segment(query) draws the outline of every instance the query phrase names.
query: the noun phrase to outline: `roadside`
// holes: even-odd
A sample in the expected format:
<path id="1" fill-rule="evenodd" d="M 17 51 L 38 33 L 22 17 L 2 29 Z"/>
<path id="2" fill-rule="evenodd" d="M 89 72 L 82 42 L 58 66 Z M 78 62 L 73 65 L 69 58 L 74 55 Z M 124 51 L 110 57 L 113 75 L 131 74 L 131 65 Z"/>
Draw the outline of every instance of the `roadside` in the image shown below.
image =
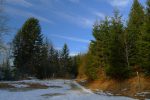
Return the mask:
<path id="1" fill-rule="evenodd" d="M 75 81 L 73 80 L 68 80 L 59 79 L 55 80 L 28 80 L 16 81 L 0 82 L 0 84 L 5 84 L 9 87 L 3 87 L 3 89 L 1 85 L 0 92 L 0 100 L 27 100 L 25 99 L 34 100 L 135 100 L 133 99 L 128 97 L 120 96 L 112 96 L 102 95 L 98 95 L 89 89 L 84 88 L 84 86 L 82 86 Z M 30 85 L 31 83 L 32 85 L 32 86 Z"/>
<path id="2" fill-rule="evenodd" d="M 137 77 L 133 77 L 124 81 L 120 82 L 110 79 L 104 76 L 97 80 L 93 81 L 89 81 L 84 78 L 85 79 L 79 78 L 78 77 L 77 82 L 82 85 L 90 89 L 95 93 L 101 95 L 105 95 L 112 96 L 110 95 L 119 96 L 126 96 L 131 97 L 137 99 L 144 100 L 145 98 L 150 99 L 150 79 L 149 77 L 145 77 L 142 75 L 140 75 L 140 83 Z"/>

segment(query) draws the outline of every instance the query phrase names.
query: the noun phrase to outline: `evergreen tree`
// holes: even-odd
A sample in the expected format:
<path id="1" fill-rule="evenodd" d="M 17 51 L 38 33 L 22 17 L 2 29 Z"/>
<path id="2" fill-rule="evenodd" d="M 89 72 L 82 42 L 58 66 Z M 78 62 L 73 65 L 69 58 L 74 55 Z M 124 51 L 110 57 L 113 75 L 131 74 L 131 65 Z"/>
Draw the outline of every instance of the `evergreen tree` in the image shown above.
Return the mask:
<path id="1" fill-rule="evenodd" d="M 143 32 L 142 35 L 142 39 L 140 43 L 140 59 L 141 61 L 140 60 L 142 68 L 144 68 L 145 72 L 145 73 L 150 75 L 150 61 L 149 63 L 150 59 L 150 0 L 147 0 L 147 2 L 146 13 L 143 27 L 142 32 Z"/>
<path id="2" fill-rule="evenodd" d="M 118 80 L 120 80 L 128 77 L 129 74 L 127 65 L 125 57 L 125 53 L 123 37 L 124 35 L 124 29 L 123 24 L 121 19 L 121 15 L 120 17 L 118 11 L 115 11 L 114 17 L 112 18 L 111 27 L 111 40 L 110 55 L 110 62 L 109 60 L 110 65 L 106 68 L 106 74 L 109 76 Z"/>
<path id="3" fill-rule="evenodd" d="M 93 31 L 93 35 L 95 39 L 96 40 L 92 40 L 90 44 L 88 53 L 86 57 L 86 62 L 85 60 L 86 64 L 85 69 L 85 74 L 88 76 L 89 80 L 94 80 L 98 78 L 97 74 L 98 70 L 98 66 L 99 68 L 100 64 L 101 66 L 103 61 L 101 57 L 102 56 L 101 41 L 100 35 L 101 35 L 99 31 L 99 24 L 97 20 L 95 24 L 94 23 Z"/>
<path id="4" fill-rule="evenodd" d="M 49 51 L 49 55 L 48 59 L 49 63 L 49 70 L 51 74 L 52 77 L 56 77 L 58 73 L 59 67 L 59 57 L 57 49 L 56 51 L 52 44 L 50 44 Z"/>
<path id="5" fill-rule="evenodd" d="M 93 80 L 99 77 L 97 75 L 98 70 L 103 69 L 103 67 L 106 67 L 108 63 L 110 52 L 110 23 L 107 17 L 106 18 L 106 19 L 100 22 L 100 25 L 97 20 L 96 22 L 93 29 L 93 35 L 95 39 L 96 40 L 92 40 L 92 41 L 89 48 L 88 56 L 87 60 L 86 73 L 90 80 L 91 79 Z"/>
<path id="6" fill-rule="evenodd" d="M 128 56 L 130 66 L 132 66 L 137 65 L 139 61 L 138 62 L 139 58 L 138 60 L 139 56 L 138 58 L 139 49 L 138 47 L 139 43 L 138 45 L 141 35 L 141 28 L 143 24 L 144 13 L 142 5 L 137 1 L 139 0 L 134 0 L 131 10 L 129 17 L 129 19 L 127 25 L 127 42 L 126 44 Z"/>
<path id="7" fill-rule="evenodd" d="M 60 59 L 60 70 L 61 76 L 68 77 L 68 76 L 70 73 L 69 74 L 70 70 L 70 67 L 71 69 L 70 63 L 69 50 L 67 44 L 64 44 L 63 48 L 61 52 Z"/>
<path id="8" fill-rule="evenodd" d="M 43 38 L 41 33 L 41 29 L 38 20 L 34 18 L 29 18 L 24 24 L 21 29 L 20 29 L 16 35 L 14 41 L 13 39 L 13 44 L 14 64 L 18 71 L 24 75 L 25 74 L 31 75 L 35 75 L 36 71 L 36 67 L 37 67 L 41 66 L 41 62 L 40 62 L 42 58 L 42 54 Z"/>
<path id="9" fill-rule="evenodd" d="M 96 52 L 96 57 L 97 55 L 99 59 L 100 60 L 98 61 L 102 63 L 99 63 L 99 66 L 105 67 L 106 66 L 107 66 L 110 53 L 110 34 L 111 36 L 110 31 L 110 22 L 106 16 L 105 20 L 101 21 L 99 26 L 98 27 L 98 32 L 95 32 L 94 30 L 93 34 L 95 38 L 96 42 L 95 40 L 96 44 L 96 48 L 97 48 L 95 52 Z"/>
<path id="10" fill-rule="evenodd" d="M 49 48 L 48 47 L 48 41 L 46 38 L 45 42 L 44 42 L 42 47 L 41 48 L 41 52 L 38 54 L 37 52 L 37 56 L 39 56 L 41 60 L 41 61 L 38 62 L 39 65 L 37 65 L 38 67 L 36 69 L 36 76 L 41 79 L 44 78 L 48 78 L 49 77 L 48 72 L 49 74 L 48 70 L 49 72 L 48 67 L 49 63 L 48 58 L 48 54 L 49 56 L 48 52 Z"/>
<path id="11" fill-rule="evenodd" d="M 70 74 L 72 78 L 76 78 L 78 74 L 78 68 L 80 61 L 80 56 L 78 55 L 76 56 L 72 56 L 71 59 L 71 67 Z"/>
<path id="12" fill-rule="evenodd" d="M 95 62 L 97 59 L 95 55 L 94 57 L 93 53 L 92 55 L 90 51 L 89 51 L 86 57 L 87 57 L 86 60 L 85 73 L 88 77 L 89 80 L 94 80 L 98 78 L 98 74 L 97 76 L 99 67 L 96 62 L 95 64 Z"/>
<path id="13" fill-rule="evenodd" d="M 3 80 L 12 80 L 12 74 L 10 66 L 9 59 L 6 59 L 6 62 L 3 63 L 3 71 L 2 69 L 3 74 L 4 78 L 3 76 Z"/>
<path id="14" fill-rule="evenodd" d="M 42 35 L 40 30 L 40 26 L 38 26 L 39 21 L 37 24 L 38 29 L 36 33 L 35 34 L 35 39 L 33 39 L 34 43 L 33 41 L 33 49 L 31 49 L 32 53 L 33 54 L 30 54 L 32 58 L 31 57 L 31 62 L 29 63 L 29 67 L 31 72 L 31 76 L 32 74 L 35 75 L 40 73 L 37 73 L 38 66 L 39 68 L 43 67 L 43 70 L 45 66 L 43 66 L 44 62 L 43 63 L 44 60 L 47 61 L 47 44 L 44 44 L 43 41 L 43 35 Z"/>
<path id="15" fill-rule="evenodd" d="M 8 81 L 13 79 L 13 77 L 12 70 L 10 64 L 9 59 L 7 56 L 4 60 L 3 58 L 3 62 L 0 66 L 0 80 Z"/>
<path id="16" fill-rule="evenodd" d="M 20 30 L 16 35 L 13 41 L 13 52 L 14 62 L 13 62 L 15 67 L 17 68 L 16 72 L 17 74 L 20 70 L 20 73 L 22 73 L 23 68 L 22 64 L 23 66 L 22 52 L 23 54 L 22 50 L 22 46 L 21 48 L 22 44 L 22 37 L 20 33 Z"/>

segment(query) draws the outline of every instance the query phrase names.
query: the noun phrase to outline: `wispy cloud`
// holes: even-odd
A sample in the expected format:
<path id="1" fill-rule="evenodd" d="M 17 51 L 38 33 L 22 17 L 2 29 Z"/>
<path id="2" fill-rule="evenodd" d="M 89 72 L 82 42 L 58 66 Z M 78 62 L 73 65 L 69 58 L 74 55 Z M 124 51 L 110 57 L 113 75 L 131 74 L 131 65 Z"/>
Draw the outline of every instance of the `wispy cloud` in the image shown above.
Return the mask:
<path id="1" fill-rule="evenodd" d="M 85 39 L 77 38 L 68 36 L 64 36 L 60 35 L 51 34 L 51 36 L 58 38 L 69 40 L 77 42 L 88 43 L 90 43 L 90 41 Z"/>
<path id="2" fill-rule="evenodd" d="M 39 20 L 50 24 L 54 23 L 52 21 L 42 16 L 29 12 L 18 9 L 13 8 L 11 7 L 7 7 L 7 12 L 10 13 L 15 14 L 19 16 L 28 17 L 35 17 L 39 19 Z"/>
<path id="3" fill-rule="evenodd" d="M 107 2 L 108 2 L 113 6 L 118 7 L 122 7 L 127 6 L 127 4 L 131 1 L 129 0 L 107 0 Z"/>
<path id="4" fill-rule="evenodd" d="M 94 19 L 92 19 L 85 17 L 72 14 L 70 14 L 62 12 L 53 12 L 57 15 L 62 17 L 60 18 L 63 18 L 68 21 L 76 24 L 77 25 L 81 26 L 82 27 L 87 28 L 88 26 L 88 28 L 92 26 L 94 22 Z"/>
<path id="5" fill-rule="evenodd" d="M 101 12 L 95 12 L 93 11 L 96 16 L 102 19 L 106 18 L 105 17 L 105 14 Z"/>
<path id="6" fill-rule="evenodd" d="M 19 5 L 27 7 L 33 6 L 31 7 L 37 10 L 37 11 L 39 10 L 44 12 L 48 10 L 49 10 L 49 12 L 56 15 L 56 16 L 60 16 L 60 18 L 62 18 L 67 21 L 77 25 L 83 28 L 88 28 L 92 26 L 95 20 L 91 18 L 89 18 L 82 16 L 77 15 L 73 13 L 65 13 L 64 11 L 60 11 L 59 7 L 57 6 L 54 7 L 53 4 L 57 4 L 55 3 L 60 4 L 64 2 L 61 0 L 39 0 L 38 3 L 40 3 L 40 6 L 36 6 L 33 2 L 29 2 L 29 0 L 28 1 L 26 0 L 8 0 L 8 3 L 11 4 L 11 3 L 17 5 Z M 10 12 L 14 14 L 16 14 L 20 16 L 29 17 L 35 17 L 42 21 L 49 23 L 51 23 L 53 22 L 48 19 L 42 16 L 37 14 L 38 13 L 32 13 L 28 11 L 19 9 L 14 9 L 14 6 L 13 9 L 9 9 Z M 77 3 L 81 1 L 80 0 L 65 0 L 73 3 Z M 103 16 L 97 13 L 97 16 L 101 16 L 101 17 Z M 16 13 L 13 13 L 14 12 Z"/>
<path id="7" fill-rule="evenodd" d="M 7 0 L 8 3 L 19 5 L 26 7 L 29 7 L 33 5 L 29 2 L 25 0 Z"/>
<path id="8" fill-rule="evenodd" d="M 79 3 L 80 0 L 53 0 L 59 2 L 64 1 L 68 1 L 74 3 Z"/>

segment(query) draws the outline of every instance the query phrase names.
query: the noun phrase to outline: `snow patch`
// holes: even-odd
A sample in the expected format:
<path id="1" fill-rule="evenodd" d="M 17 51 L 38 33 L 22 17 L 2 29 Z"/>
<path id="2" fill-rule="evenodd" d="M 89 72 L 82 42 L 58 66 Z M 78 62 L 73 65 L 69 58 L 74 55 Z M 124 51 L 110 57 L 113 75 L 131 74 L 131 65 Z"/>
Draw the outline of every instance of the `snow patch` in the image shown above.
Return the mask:
<path id="1" fill-rule="evenodd" d="M 26 88 L 30 86 L 23 84 L 22 84 L 9 84 L 12 86 L 16 88 Z"/>

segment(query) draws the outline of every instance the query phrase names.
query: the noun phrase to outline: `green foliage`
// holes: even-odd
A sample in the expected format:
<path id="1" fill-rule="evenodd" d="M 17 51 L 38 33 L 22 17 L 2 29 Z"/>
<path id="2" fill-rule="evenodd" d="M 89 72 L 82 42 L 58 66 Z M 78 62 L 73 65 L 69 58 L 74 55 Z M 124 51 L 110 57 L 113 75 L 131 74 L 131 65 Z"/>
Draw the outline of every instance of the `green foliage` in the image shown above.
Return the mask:
<path id="1" fill-rule="evenodd" d="M 69 55 L 69 50 L 67 44 L 64 44 L 64 45 L 61 52 L 60 53 L 60 72 L 58 73 L 61 73 L 61 77 L 68 77 L 70 73 L 69 73 L 71 70 L 71 59 Z"/>
<path id="2" fill-rule="evenodd" d="M 40 61 L 39 61 L 37 66 L 38 66 L 36 69 L 36 76 L 41 79 L 42 78 L 48 78 L 49 74 L 47 73 L 49 72 L 48 65 L 49 64 L 48 57 L 48 43 L 47 39 L 44 43 L 43 41 L 43 46 L 39 49 L 41 49 L 41 52 L 37 53 L 37 56 L 41 58 Z"/>
<path id="3" fill-rule="evenodd" d="M 13 72 L 11 71 L 13 71 L 10 66 L 9 59 L 6 59 L 6 62 L 5 60 L 1 66 L 0 64 L 0 80 L 4 80 L 5 81 L 14 79 L 13 74 Z"/>
<path id="4" fill-rule="evenodd" d="M 145 17 L 144 24 L 142 30 L 142 38 L 140 42 L 139 40 L 139 44 L 140 48 L 139 46 L 140 51 L 139 55 L 140 53 L 140 63 L 141 61 L 140 65 L 144 70 L 145 73 L 149 75 L 150 75 L 150 61 L 149 63 L 150 59 L 150 0 L 147 0 L 147 4 Z"/>
<path id="5" fill-rule="evenodd" d="M 101 24 L 98 24 L 96 23 L 93 29 L 93 35 L 95 39 L 95 40 L 92 41 L 90 45 L 86 63 L 86 68 L 85 66 L 86 74 L 89 79 L 95 80 L 95 79 L 99 78 L 98 75 L 98 71 L 104 69 L 105 69 L 105 71 L 106 75 L 112 78 L 118 79 L 119 80 L 127 78 L 129 75 L 129 70 L 126 57 L 125 47 L 124 26 L 120 16 L 119 15 L 119 14 L 116 10 L 114 17 L 112 17 L 109 21 L 108 18 L 107 18 L 99 23 Z"/>
<path id="6" fill-rule="evenodd" d="M 110 58 L 109 63 L 110 61 L 110 66 L 107 68 L 106 73 L 107 75 L 111 77 L 119 80 L 123 79 L 127 77 L 129 73 L 128 71 L 128 67 L 126 61 L 125 54 L 125 50 L 123 38 L 125 37 L 123 37 L 124 35 L 124 29 L 123 24 L 121 20 L 121 15 L 120 17 L 118 12 L 115 12 L 115 14 L 113 18 L 112 17 L 111 28 L 111 40 L 110 47 L 111 45 L 110 50 Z"/>
<path id="7" fill-rule="evenodd" d="M 105 66 L 108 61 L 110 52 L 109 50 L 110 34 L 109 32 L 110 28 L 110 24 L 108 20 L 108 18 L 107 18 L 99 24 L 98 23 L 97 21 L 95 24 L 93 30 L 93 35 L 95 39 L 95 40 L 92 41 L 89 48 L 89 53 L 87 54 L 86 65 L 85 69 L 86 75 L 87 75 L 89 79 L 94 80 L 98 78 L 97 73 L 99 69 Z"/>
<path id="8" fill-rule="evenodd" d="M 75 78 L 76 78 L 78 74 L 78 69 L 80 62 L 80 56 L 78 55 L 76 56 L 71 57 L 71 64 L 70 73 L 74 79 Z"/>
<path id="9" fill-rule="evenodd" d="M 41 65 L 42 56 L 41 53 L 42 53 L 43 39 L 41 32 L 41 27 L 40 29 L 39 21 L 37 19 L 33 18 L 29 18 L 24 24 L 15 37 L 15 39 L 13 41 L 13 48 L 14 60 L 14 64 L 23 75 L 26 74 L 31 75 L 35 75 L 36 73 L 36 67 L 40 67 Z"/>
<path id="10" fill-rule="evenodd" d="M 87 54 L 86 64 L 85 69 L 85 73 L 88 77 L 90 80 L 94 80 L 98 78 L 98 74 L 97 76 L 98 72 L 98 67 L 99 67 L 95 62 L 96 58 L 95 60 L 95 56 L 93 56 L 93 55 L 89 53 L 90 54 Z"/>
<path id="11" fill-rule="evenodd" d="M 138 41 L 140 40 L 141 36 L 141 30 L 144 20 L 143 21 L 144 15 L 144 13 L 142 5 L 137 1 L 139 0 L 134 0 L 134 3 L 133 3 L 129 17 L 129 19 L 127 25 L 127 46 L 128 54 L 129 62 L 130 66 L 133 66 L 139 63 L 139 58 L 138 56 L 139 50 L 138 46 L 139 47 Z"/>
<path id="12" fill-rule="evenodd" d="M 115 68 L 111 66 L 106 66 L 105 69 L 106 75 L 113 79 L 117 80 L 121 81 L 119 80 L 123 80 L 129 78 L 130 72 L 130 71 L 127 67 L 119 66 L 117 64 L 117 68 Z"/>
<path id="13" fill-rule="evenodd" d="M 92 41 L 92 44 L 90 48 L 92 54 L 95 55 L 95 56 L 98 60 L 97 65 L 101 66 L 101 67 L 105 66 L 106 63 L 108 63 L 108 61 L 110 53 L 109 49 L 110 47 L 110 22 L 106 16 L 106 19 L 102 21 L 101 22 L 99 26 L 99 24 L 95 24 L 93 31 L 93 35 L 95 39 L 96 40 Z"/>

